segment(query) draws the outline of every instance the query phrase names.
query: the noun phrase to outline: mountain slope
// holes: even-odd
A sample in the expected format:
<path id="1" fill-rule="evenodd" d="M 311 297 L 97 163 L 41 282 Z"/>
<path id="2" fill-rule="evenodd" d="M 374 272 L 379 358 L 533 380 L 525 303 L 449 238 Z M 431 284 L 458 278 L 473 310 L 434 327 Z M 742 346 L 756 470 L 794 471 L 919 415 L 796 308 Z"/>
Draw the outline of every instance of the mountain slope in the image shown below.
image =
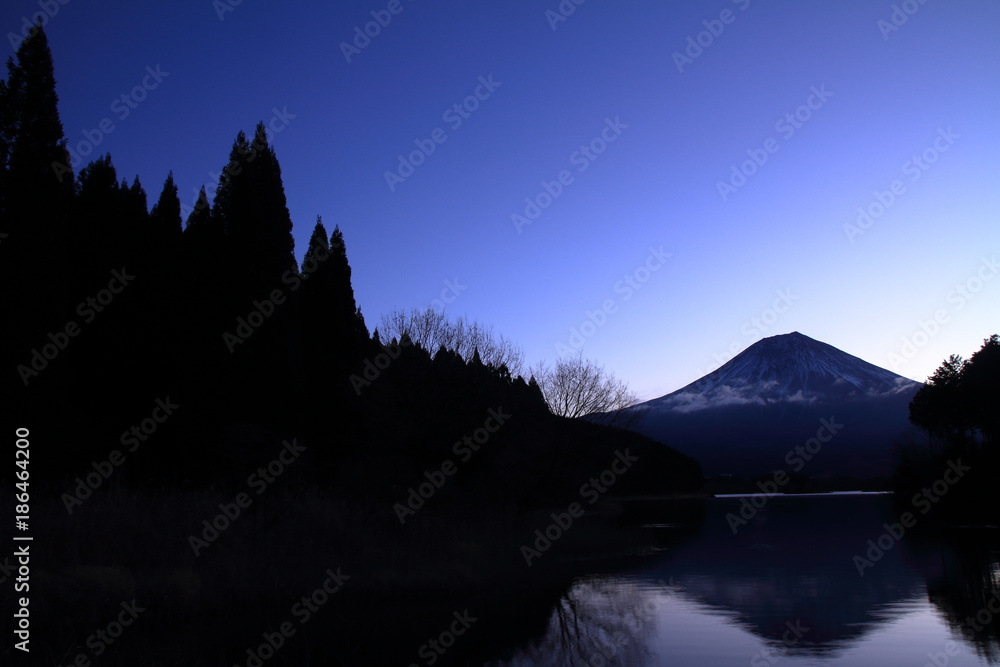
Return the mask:
<path id="1" fill-rule="evenodd" d="M 846 476 L 861 478 L 884 477 L 892 472 L 892 444 L 909 433 L 908 404 L 920 384 L 796 332 L 761 339 L 715 371 L 674 392 L 630 408 L 637 416 L 634 429 L 672 446 L 701 462 L 707 475 L 754 476 L 781 470 L 817 477 Z M 821 430 L 824 424 L 840 424 L 833 432 Z"/>
<path id="2" fill-rule="evenodd" d="M 762 339 L 748 348 L 717 370 L 676 391 L 643 404 L 649 409 L 683 412 L 732 405 L 771 405 L 779 403 L 814 403 L 869 398 L 916 391 L 920 384 L 797 332 Z"/>

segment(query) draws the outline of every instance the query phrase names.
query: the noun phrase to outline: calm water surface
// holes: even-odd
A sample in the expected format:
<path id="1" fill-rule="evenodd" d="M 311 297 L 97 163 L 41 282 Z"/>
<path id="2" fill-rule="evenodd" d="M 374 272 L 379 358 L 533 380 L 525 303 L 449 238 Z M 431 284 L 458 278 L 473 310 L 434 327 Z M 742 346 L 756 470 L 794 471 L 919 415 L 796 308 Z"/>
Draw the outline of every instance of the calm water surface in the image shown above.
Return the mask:
<path id="1" fill-rule="evenodd" d="M 848 494 L 773 498 L 734 533 L 726 514 L 739 515 L 741 498 L 710 499 L 704 526 L 691 538 L 618 572 L 597 572 L 577 578 L 552 611 L 547 634 L 500 665 L 653 665 L 742 666 L 799 665 L 960 666 L 1000 664 L 1000 624 L 988 604 L 998 610 L 998 531 L 970 528 L 919 534 L 910 531 L 899 541 L 885 535 L 884 523 L 899 520 L 887 494 Z M 647 523 L 652 542 L 667 543 L 672 527 Z M 860 575 L 855 556 L 873 558 Z M 877 546 L 882 535 L 883 556 L 870 550 L 869 539 Z"/>

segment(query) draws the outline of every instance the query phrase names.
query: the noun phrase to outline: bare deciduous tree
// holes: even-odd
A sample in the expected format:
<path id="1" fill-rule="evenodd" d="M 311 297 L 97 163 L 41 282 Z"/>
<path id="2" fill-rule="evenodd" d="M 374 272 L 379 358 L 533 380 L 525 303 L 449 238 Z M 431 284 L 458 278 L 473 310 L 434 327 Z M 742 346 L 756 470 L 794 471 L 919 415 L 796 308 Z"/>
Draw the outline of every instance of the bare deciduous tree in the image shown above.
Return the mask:
<path id="1" fill-rule="evenodd" d="M 461 317 L 453 321 L 446 318 L 444 313 L 429 307 L 423 310 L 414 309 L 408 313 L 398 310 L 382 317 L 378 329 L 382 340 L 399 339 L 405 332 L 414 341 L 433 354 L 442 346 L 461 355 L 466 360 L 470 360 L 477 349 L 483 363 L 498 368 L 505 366 L 513 377 L 523 373 L 523 353 L 520 347 L 504 336 L 494 332 L 493 327 Z"/>
<path id="2" fill-rule="evenodd" d="M 637 398 L 624 382 L 594 362 L 584 359 L 582 353 L 572 358 L 559 359 L 551 369 L 544 361 L 531 368 L 532 374 L 541 389 L 546 402 L 553 414 L 573 418 L 588 417 L 594 421 L 625 428 L 632 424 L 637 417 L 637 413 L 623 411 L 634 404 Z"/>

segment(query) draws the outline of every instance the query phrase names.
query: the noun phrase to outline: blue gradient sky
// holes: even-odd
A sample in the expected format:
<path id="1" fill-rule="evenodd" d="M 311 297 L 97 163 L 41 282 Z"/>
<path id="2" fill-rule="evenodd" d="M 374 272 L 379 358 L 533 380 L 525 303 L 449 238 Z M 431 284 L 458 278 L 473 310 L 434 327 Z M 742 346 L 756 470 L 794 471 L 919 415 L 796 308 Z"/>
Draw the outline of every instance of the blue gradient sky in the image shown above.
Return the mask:
<path id="1" fill-rule="evenodd" d="M 522 345 L 529 364 L 573 348 L 572 327 L 584 332 L 583 352 L 626 380 L 643 400 L 661 395 L 694 380 L 763 336 L 796 330 L 914 379 L 923 379 L 951 352 L 967 356 L 1000 327 L 1000 268 L 988 262 L 999 254 L 1000 5 L 995 2 L 926 2 L 892 33 L 879 28 L 892 19 L 893 3 L 862 0 L 814 3 L 713 0 L 700 2 L 586 2 L 553 28 L 545 11 L 558 11 L 558 1 L 449 3 L 400 0 L 401 11 L 348 63 L 341 47 L 389 1 L 315 3 L 244 0 L 219 17 L 220 2 L 50 2 L 58 11 L 46 24 L 55 60 L 62 119 L 72 148 L 108 117 L 114 126 L 90 156 L 110 151 L 121 177 L 138 175 L 154 201 L 168 171 L 173 169 L 185 206 L 225 163 L 236 132 L 287 108 L 287 127 L 274 134 L 300 258 L 317 214 L 344 231 L 358 299 L 371 328 L 390 309 L 428 306 L 454 281 L 464 287 L 446 312 L 482 320 Z M 384 174 L 439 127 L 448 138 L 392 192 Z M 517 229 L 511 218 L 565 169 L 572 181 L 531 224 Z M 445 112 L 491 76 L 500 85 L 458 126 Z M 116 99 L 134 89 L 157 64 L 166 75 L 124 119 Z M 768 157 L 740 187 L 722 197 L 717 186 L 748 158 L 748 150 Z M 16 33 L 40 3 L 15 0 L 0 9 L 0 29 Z M 705 46 L 680 72 L 674 56 L 726 9 L 721 34 L 700 36 Z M 866 229 L 845 230 L 895 182 L 899 194 Z M 627 126 L 592 160 L 575 151 L 601 136 L 609 118 Z M 811 100 L 815 109 L 802 108 L 797 128 L 781 120 Z M 909 162 L 926 151 L 932 165 Z M 660 246 L 669 259 L 650 258 Z"/>

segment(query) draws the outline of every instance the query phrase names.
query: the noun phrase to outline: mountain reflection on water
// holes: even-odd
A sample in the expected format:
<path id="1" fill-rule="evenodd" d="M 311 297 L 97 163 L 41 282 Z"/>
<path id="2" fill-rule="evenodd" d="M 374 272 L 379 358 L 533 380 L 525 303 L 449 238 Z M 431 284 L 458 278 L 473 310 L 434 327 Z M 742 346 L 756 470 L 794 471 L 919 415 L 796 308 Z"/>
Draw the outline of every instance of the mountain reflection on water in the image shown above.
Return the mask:
<path id="1" fill-rule="evenodd" d="M 1000 623 L 988 605 L 1000 610 L 998 531 L 970 528 L 913 532 L 892 543 L 879 558 L 876 550 L 866 554 L 897 516 L 890 496 L 877 494 L 841 494 L 773 498 L 734 534 L 726 515 L 740 513 L 740 498 L 706 500 L 705 521 L 697 535 L 631 568 L 578 576 L 553 606 L 547 632 L 497 665 L 653 665 L 676 664 L 721 665 L 825 664 L 942 665 L 1000 664 Z M 855 557 L 872 558 L 870 566 L 860 566 Z M 672 530 L 650 527 L 650 533 Z"/>

